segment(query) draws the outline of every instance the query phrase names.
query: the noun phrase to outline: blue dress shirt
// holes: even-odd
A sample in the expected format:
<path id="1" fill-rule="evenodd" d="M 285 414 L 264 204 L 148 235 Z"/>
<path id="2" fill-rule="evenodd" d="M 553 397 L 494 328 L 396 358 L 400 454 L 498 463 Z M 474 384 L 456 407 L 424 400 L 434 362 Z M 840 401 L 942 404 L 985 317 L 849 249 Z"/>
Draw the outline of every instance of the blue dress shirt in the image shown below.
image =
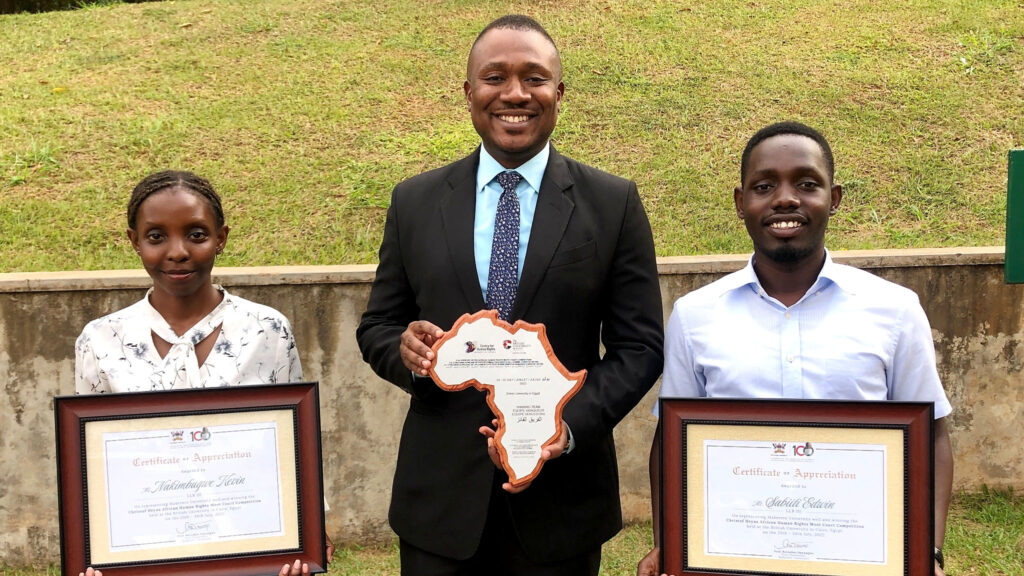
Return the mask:
<path id="1" fill-rule="evenodd" d="M 789 308 L 767 294 L 759 283 L 751 261 L 743 269 L 684 296 L 676 302 L 666 328 L 664 372 L 660 397 L 715 397 L 925 401 L 934 403 L 936 418 L 945 417 L 952 409 L 938 377 L 930 325 L 915 292 L 856 268 L 834 263 L 826 252 L 825 264 L 814 284 L 799 301 Z"/>
<path id="2" fill-rule="evenodd" d="M 507 170 L 499 163 L 481 145 L 476 187 L 477 192 L 476 199 L 474 227 L 474 253 L 479 282 L 485 302 L 487 299 L 487 284 L 497 208 L 502 189 L 495 179 L 498 174 Z M 515 189 L 520 205 L 520 228 L 518 258 L 518 275 L 521 276 L 541 184 L 550 154 L 550 144 L 546 144 L 544 148 L 528 161 L 515 169 L 523 178 Z"/>
<path id="3" fill-rule="evenodd" d="M 474 253 L 479 282 L 485 302 L 487 299 L 487 284 L 497 208 L 502 190 L 496 179 L 497 175 L 507 170 L 481 146 L 476 187 L 477 191 L 474 222 Z M 550 142 L 532 158 L 515 169 L 523 178 L 517 186 L 516 194 L 520 204 L 520 228 L 518 254 L 518 275 L 521 276 L 541 184 L 550 157 Z M 569 439 L 565 454 L 572 452 L 575 448 L 575 442 L 571 429 L 566 426 Z"/>

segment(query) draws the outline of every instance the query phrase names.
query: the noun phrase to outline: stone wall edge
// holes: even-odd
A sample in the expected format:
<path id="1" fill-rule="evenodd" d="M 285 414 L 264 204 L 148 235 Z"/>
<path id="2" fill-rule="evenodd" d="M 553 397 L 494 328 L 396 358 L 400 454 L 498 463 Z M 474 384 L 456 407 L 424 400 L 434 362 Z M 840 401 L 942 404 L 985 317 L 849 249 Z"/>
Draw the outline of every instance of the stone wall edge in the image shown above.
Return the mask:
<path id="1" fill-rule="evenodd" d="M 835 251 L 831 253 L 835 261 L 858 267 L 867 268 L 984 265 L 1002 265 L 1005 259 L 1003 246 L 911 249 Z M 372 283 L 377 265 L 231 267 L 214 268 L 214 281 L 230 286 L 264 286 L 275 285 Z M 0 273 L 0 293 L 78 291 L 148 288 L 152 283 L 143 269 L 120 270 L 14 273 Z M 714 274 L 730 272 L 743 267 L 749 258 L 748 254 L 710 255 L 662 257 L 658 259 L 659 275 L 706 273 Z"/>

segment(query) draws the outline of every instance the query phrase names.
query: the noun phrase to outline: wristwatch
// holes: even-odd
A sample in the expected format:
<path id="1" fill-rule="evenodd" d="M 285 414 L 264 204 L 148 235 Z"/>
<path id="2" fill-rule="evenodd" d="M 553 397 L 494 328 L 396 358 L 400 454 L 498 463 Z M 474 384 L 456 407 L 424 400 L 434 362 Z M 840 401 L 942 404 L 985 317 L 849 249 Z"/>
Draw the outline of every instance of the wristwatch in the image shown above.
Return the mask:
<path id="1" fill-rule="evenodd" d="M 940 568 L 944 569 L 944 557 L 941 549 L 935 546 L 934 551 L 934 559 L 938 564 Z"/>

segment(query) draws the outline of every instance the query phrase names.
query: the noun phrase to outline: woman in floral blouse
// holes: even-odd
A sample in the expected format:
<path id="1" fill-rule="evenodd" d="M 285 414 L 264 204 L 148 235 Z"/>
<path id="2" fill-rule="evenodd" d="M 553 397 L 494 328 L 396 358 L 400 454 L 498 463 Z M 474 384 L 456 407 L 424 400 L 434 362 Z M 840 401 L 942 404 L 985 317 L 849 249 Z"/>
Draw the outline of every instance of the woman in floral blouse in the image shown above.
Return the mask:
<path id="1" fill-rule="evenodd" d="M 218 195 L 206 180 L 187 172 L 160 172 L 146 177 L 135 187 L 127 209 L 129 239 L 154 283 L 144 298 L 133 305 L 88 323 L 76 344 L 76 391 L 80 393 L 127 392 L 301 381 L 301 367 L 289 320 L 274 309 L 234 296 L 211 282 L 211 272 L 216 256 L 223 251 L 229 232 Z"/>
<path id="2" fill-rule="evenodd" d="M 234 296 L 210 280 L 216 256 L 223 251 L 229 232 L 219 197 L 208 181 L 189 172 L 167 171 L 148 175 L 134 189 L 127 208 L 128 236 L 154 284 L 140 302 L 88 323 L 76 343 L 76 392 L 82 394 L 147 391 L 294 382 L 301 381 L 302 375 L 298 352 L 288 320 L 275 309 Z M 308 567 L 297 564 L 282 566 L 281 575 L 308 574 Z M 101 576 L 101 572 L 89 569 L 83 574 Z M 328 538 L 328 559 L 334 549 Z"/>

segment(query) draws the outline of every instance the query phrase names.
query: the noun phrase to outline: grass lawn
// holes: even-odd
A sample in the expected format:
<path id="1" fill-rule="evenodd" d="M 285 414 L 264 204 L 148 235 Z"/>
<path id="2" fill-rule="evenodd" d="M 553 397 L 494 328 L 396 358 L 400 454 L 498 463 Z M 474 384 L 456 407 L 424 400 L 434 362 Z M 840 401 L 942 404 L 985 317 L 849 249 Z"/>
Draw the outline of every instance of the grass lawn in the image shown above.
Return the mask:
<path id="1" fill-rule="evenodd" d="M 980 493 L 956 493 L 951 507 L 944 550 L 949 576 L 1024 576 L 1024 498 L 1009 491 L 983 489 Z M 651 531 L 649 523 L 629 526 L 603 548 L 601 576 L 634 576 L 638 560 L 651 548 Z M 387 548 L 344 549 L 337 552 L 328 576 L 397 576 L 399 572 L 397 544 Z M 52 566 L 49 570 L 0 570 L 1 576 L 57 576 L 60 572 Z"/>
<path id="2" fill-rule="evenodd" d="M 397 181 L 465 155 L 477 144 L 460 90 L 469 46 L 483 24 L 508 10 L 530 13 L 544 23 L 562 48 L 567 93 L 554 144 L 566 154 L 637 181 L 652 221 L 659 255 L 745 252 L 749 243 L 730 206 L 743 144 L 756 128 L 779 119 L 799 119 L 822 129 L 833 143 L 846 199 L 832 225 L 829 243 L 834 249 L 999 244 L 1003 243 L 1007 149 L 1024 146 L 1024 5 L 1018 0 L 852 0 L 847 2 L 776 0 L 538 0 L 513 3 L 391 0 L 179 0 L 138 4 L 115 4 L 62 13 L 0 15 L 0 272 L 138 267 L 124 236 L 123 210 L 132 187 L 146 172 L 169 167 L 191 169 L 209 177 L 225 198 L 232 234 L 222 265 L 370 263 L 375 260 L 391 188 Z"/>

